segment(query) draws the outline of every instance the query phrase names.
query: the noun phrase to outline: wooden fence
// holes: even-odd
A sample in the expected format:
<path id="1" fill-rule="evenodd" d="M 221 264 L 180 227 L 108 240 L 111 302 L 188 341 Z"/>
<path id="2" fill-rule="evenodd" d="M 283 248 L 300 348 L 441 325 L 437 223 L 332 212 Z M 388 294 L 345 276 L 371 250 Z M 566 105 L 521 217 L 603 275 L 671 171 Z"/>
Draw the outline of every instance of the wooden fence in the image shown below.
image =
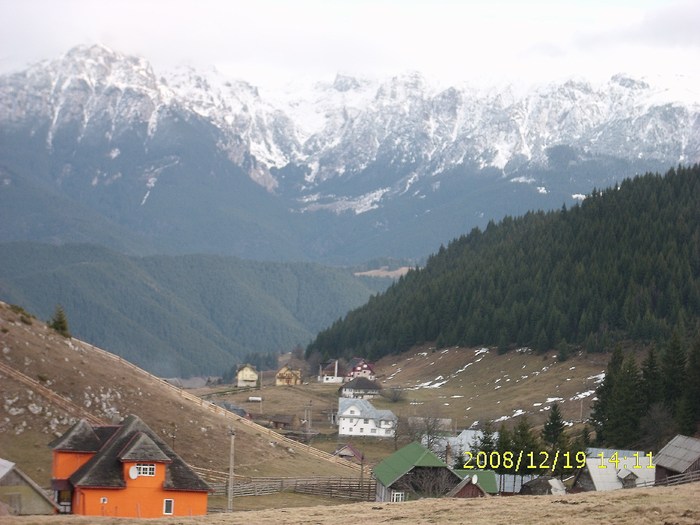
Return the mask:
<path id="1" fill-rule="evenodd" d="M 247 481 L 235 481 L 233 485 L 233 497 L 267 495 L 285 491 L 361 501 L 374 501 L 376 488 L 376 481 L 372 479 L 346 478 L 339 477 L 293 478 L 253 478 Z M 227 483 L 223 482 L 209 483 L 215 495 L 227 495 Z"/>
<path id="2" fill-rule="evenodd" d="M 692 471 L 686 473 L 669 476 L 663 480 L 644 482 L 636 485 L 637 488 L 643 487 L 662 486 L 670 486 L 700 481 L 700 471 Z"/>

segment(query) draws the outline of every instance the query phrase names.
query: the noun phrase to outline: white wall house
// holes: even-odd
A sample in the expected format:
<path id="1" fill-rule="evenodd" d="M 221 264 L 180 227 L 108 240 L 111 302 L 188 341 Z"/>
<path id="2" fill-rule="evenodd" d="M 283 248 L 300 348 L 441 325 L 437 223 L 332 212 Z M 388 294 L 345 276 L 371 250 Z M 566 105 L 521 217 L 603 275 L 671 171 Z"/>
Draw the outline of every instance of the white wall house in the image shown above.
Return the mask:
<path id="1" fill-rule="evenodd" d="M 386 437 L 393 437 L 396 429 L 397 417 L 389 410 L 381 410 L 377 409 L 368 401 L 363 399 L 339 398 L 339 407 L 337 419 L 339 428 L 339 435 L 344 436 L 363 436 Z"/>

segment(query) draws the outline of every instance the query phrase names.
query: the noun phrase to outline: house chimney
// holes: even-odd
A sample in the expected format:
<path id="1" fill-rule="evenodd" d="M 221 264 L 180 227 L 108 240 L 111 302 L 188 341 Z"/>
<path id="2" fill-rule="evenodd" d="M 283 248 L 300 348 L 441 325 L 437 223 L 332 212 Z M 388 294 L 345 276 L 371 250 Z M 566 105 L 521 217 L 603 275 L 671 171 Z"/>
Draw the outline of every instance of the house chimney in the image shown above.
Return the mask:
<path id="1" fill-rule="evenodd" d="M 335 363 L 335 369 L 334 376 L 337 377 L 338 375 L 338 361 L 336 358 Z"/>

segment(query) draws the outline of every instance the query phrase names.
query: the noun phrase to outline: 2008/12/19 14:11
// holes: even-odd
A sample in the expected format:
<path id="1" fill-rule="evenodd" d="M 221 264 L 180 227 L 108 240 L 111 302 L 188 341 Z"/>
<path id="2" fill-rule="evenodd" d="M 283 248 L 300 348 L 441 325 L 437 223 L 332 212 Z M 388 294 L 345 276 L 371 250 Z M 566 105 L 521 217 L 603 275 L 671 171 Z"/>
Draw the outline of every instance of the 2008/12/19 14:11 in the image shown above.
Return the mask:
<path id="1" fill-rule="evenodd" d="M 600 464 L 597 468 L 607 468 L 606 462 L 616 467 L 614 468 L 619 468 L 620 461 L 627 461 L 627 455 L 620 459 L 619 454 L 616 450 L 608 459 L 602 451 L 596 455 L 600 458 Z M 651 452 L 646 453 L 642 458 L 648 458 L 648 464 L 645 466 L 640 463 L 640 456 L 639 452 L 634 452 L 630 457 L 635 459 L 635 463 L 631 468 L 637 469 L 644 468 L 656 468 L 653 464 L 653 453 Z"/>

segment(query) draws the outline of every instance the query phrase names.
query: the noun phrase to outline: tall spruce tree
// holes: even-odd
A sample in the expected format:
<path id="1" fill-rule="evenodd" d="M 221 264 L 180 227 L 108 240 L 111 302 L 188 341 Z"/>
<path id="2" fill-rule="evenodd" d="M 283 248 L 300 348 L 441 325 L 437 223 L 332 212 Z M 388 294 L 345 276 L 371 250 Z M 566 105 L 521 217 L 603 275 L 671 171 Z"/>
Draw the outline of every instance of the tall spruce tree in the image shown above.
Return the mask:
<path id="1" fill-rule="evenodd" d="M 679 402 L 687 385 L 685 379 L 686 356 L 681 341 L 680 335 L 675 331 L 665 351 L 661 367 L 663 387 L 663 401 L 675 418 Z"/>
<path id="2" fill-rule="evenodd" d="M 640 382 L 639 371 L 633 356 L 628 356 L 624 361 L 621 368 L 616 375 L 607 412 L 606 427 L 604 431 L 605 440 L 609 446 L 624 448 L 631 448 L 639 438 L 640 421 L 645 408 L 643 399 L 639 396 Z"/>
<path id="3" fill-rule="evenodd" d="M 687 357 L 683 392 L 679 401 L 675 418 L 679 428 L 679 431 L 687 435 L 692 435 L 696 432 L 698 424 L 700 421 L 700 335 L 695 341 Z"/>
<path id="4" fill-rule="evenodd" d="M 551 405 L 548 418 L 544 425 L 542 435 L 542 439 L 549 450 L 555 450 L 562 447 L 565 434 L 564 432 L 565 428 L 564 422 L 558 403 L 555 403 Z"/>
<path id="5" fill-rule="evenodd" d="M 608 430 L 609 414 L 613 400 L 613 390 L 615 386 L 616 378 L 623 364 L 624 356 L 620 347 L 616 346 L 607 367 L 604 379 L 596 390 L 596 394 L 597 400 L 594 402 L 590 418 L 596 434 L 595 442 L 599 445 L 603 445 L 607 443 L 606 431 Z"/>
<path id="6" fill-rule="evenodd" d="M 663 398 L 663 382 L 655 348 L 653 346 L 642 363 L 641 372 L 641 388 L 645 403 L 647 409 L 656 403 L 661 402 Z"/>

